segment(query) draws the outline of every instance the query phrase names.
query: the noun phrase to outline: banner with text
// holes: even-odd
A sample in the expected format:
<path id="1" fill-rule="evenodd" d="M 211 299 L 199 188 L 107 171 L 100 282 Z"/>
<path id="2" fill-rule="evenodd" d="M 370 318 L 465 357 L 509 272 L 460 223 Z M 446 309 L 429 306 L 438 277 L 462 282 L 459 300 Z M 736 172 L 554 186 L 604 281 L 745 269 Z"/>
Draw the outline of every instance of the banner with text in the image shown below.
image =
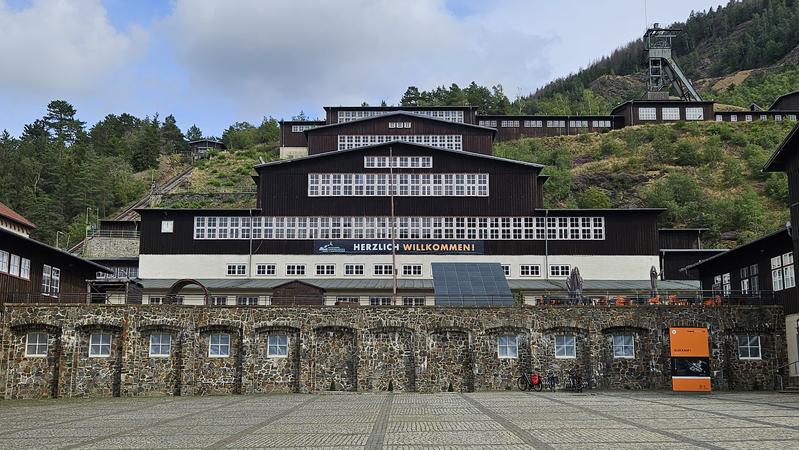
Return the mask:
<path id="1" fill-rule="evenodd" d="M 483 254 L 483 241 L 441 241 L 419 240 L 396 240 L 395 247 L 397 254 Z M 314 240 L 314 254 L 392 254 L 392 240 L 379 239 L 377 240 Z"/>

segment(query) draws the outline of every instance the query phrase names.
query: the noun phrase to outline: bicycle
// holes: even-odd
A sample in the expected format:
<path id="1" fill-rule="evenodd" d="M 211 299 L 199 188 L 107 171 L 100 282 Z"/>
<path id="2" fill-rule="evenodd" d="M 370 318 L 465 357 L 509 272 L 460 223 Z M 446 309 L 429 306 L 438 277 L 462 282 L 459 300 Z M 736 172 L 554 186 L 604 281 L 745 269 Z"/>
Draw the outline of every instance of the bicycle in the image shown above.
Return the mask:
<path id="1" fill-rule="evenodd" d="M 520 391 L 533 391 L 540 392 L 543 388 L 543 379 L 538 372 L 534 372 L 530 373 L 522 373 L 517 381 L 517 386 Z"/>
<path id="2" fill-rule="evenodd" d="M 579 393 L 583 392 L 583 380 L 581 375 L 572 373 L 569 377 L 568 382 L 566 388 L 567 390 Z"/>
<path id="3" fill-rule="evenodd" d="M 549 374 L 544 381 L 544 388 L 545 388 L 551 392 L 555 392 L 556 388 L 558 384 L 558 380 L 557 376 L 553 374 Z"/>

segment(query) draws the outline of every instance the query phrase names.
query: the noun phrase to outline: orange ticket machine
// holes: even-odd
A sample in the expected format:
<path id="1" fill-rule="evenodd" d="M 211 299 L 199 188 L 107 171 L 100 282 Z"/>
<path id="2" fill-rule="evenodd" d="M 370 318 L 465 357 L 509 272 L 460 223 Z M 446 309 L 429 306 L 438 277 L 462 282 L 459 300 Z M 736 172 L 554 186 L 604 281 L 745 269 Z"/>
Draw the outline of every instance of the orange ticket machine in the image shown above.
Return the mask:
<path id="1" fill-rule="evenodd" d="M 709 362 L 709 336 L 707 328 L 689 328 L 675 327 L 669 329 L 670 345 L 670 352 L 672 363 L 672 391 L 699 392 L 711 392 L 711 382 Z"/>

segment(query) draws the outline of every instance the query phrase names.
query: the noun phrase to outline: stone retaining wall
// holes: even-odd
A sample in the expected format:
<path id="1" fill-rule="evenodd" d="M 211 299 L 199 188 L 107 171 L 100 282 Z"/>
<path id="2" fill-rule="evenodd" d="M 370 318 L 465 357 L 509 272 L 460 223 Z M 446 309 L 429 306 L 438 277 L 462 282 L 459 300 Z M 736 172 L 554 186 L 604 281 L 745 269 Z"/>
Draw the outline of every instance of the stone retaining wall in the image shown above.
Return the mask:
<path id="1" fill-rule="evenodd" d="M 217 307 L 166 305 L 7 305 L 0 307 L 0 396 L 10 399 L 54 397 L 241 394 L 276 392 L 317 392 L 331 389 L 353 391 L 412 391 L 423 392 L 500 390 L 514 388 L 519 372 L 535 370 L 556 375 L 563 383 L 574 370 L 591 380 L 592 388 L 617 389 L 670 389 L 669 326 L 708 327 L 711 338 L 711 367 L 714 389 L 773 389 L 775 369 L 786 356 L 782 309 L 778 307 L 729 306 L 725 307 L 620 307 L 564 306 L 485 308 L 429 307 Z M 760 335 L 763 359 L 746 361 L 738 358 L 737 334 Z M 49 334 L 47 357 L 26 357 L 26 334 L 38 330 Z M 99 331 L 112 335 L 110 357 L 89 357 L 89 335 Z M 576 358 L 555 358 L 555 334 L 576 335 Z M 613 358 L 613 334 L 634 335 L 634 358 Z M 169 356 L 150 357 L 149 338 L 154 333 L 171 335 Z M 230 356 L 209 357 L 210 336 L 220 333 L 230 336 Z M 289 336 L 287 356 L 266 357 L 269 335 Z M 498 358 L 498 336 L 517 336 L 518 358 Z"/>

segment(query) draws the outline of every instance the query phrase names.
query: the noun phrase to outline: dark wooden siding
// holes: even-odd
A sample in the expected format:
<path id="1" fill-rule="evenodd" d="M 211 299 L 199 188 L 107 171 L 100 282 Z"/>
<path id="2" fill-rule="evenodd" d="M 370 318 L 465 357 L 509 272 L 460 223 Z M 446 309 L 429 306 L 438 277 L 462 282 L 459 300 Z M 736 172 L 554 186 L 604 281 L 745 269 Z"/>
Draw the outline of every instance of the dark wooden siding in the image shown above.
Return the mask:
<path id="1" fill-rule="evenodd" d="M 537 179 L 540 169 L 532 166 L 470 156 L 468 153 L 443 151 L 404 144 L 392 145 L 394 156 L 433 156 L 433 169 L 394 169 L 398 173 L 489 173 L 489 197 L 395 197 L 396 215 L 436 216 L 457 215 L 486 216 L 530 216 L 539 204 L 538 185 Z M 261 196 L 260 204 L 264 215 L 283 216 L 339 215 L 362 216 L 375 216 L 390 215 L 389 197 L 307 197 L 308 173 L 380 173 L 387 173 L 388 169 L 364 169 L 364 155 L 389 155 L 387 147 L 348 151 L 326 157 L 314 158 L 259 168 Z"/>
<path id="2" fill-rule="evenodd" d="M 699 251 L 661 252 L 661 279 L 670 280 L 695 280 L 699 278 L 697 271 L 681 271 L 681 269 L 690 265 L 697 263 L 702 260 L 723 252 L 723 250 L 717 251 Z"/>
<path id="3" fill-rule="evenodd" d="M 333 127 L 311 130 L 307 132 L 309 155 L 335 151 L 338 149 L 338 135 L 461 135 L 463 148 L 464 151 L 490 155 L 492 151 L 493 130 L 440 121 L 406 115 L 400 116 L 378 117 L 370 120 L 358 121 L 343 124 Z M 396 129 L 389 128 L 389 122 L 411 122 L 411 128 Z"/>
<path id="4" fill-rule="evenodd" d="M 608 131 L 612 129 L 624 128 L 624 119 L 620 116 L 550 116 L 516 115 L 512 116 L 500 115 L 477 115 L 477 124 L 484 120 L 494 120 L 498 123 L 496 141 L 504 141 L 530 137 L 541 137 L 582 134 Z M 570 127 L 570 120 L 584 120 L 588 122 L 588 127 Z M 564 121 L 566 127 L 546 127 L 547 121 L 555 120 Z M 536 120 L 542 122 L 542 127 L 524 127 L 524 121 Z M 519 127 L 502 127 L 502 120 L 519 121 Z M 610 121 L 610 127 L 594 127 L 594 121 L 603 120 Z"/>
<path id="5" fill-rule="evenodd" d="M 700 241 L 700 231 L 693 229 L 659 229 L 658 232 L 660 249 L 698 249 Z"/>
<path id="6" fill-rule="evenodd" d="M 49 248 L 36 242 L 22 238 L 5 231 L 0 231 L 0 249 L 27 259 L 31 260 L 30 280 L 26 280 L 6 274 L 0 273 L 0 302 L 15 296 L 36 298 L 41 292 L 43 265 L 47 264 L 60 269 L 60 295 L 66 302 L 75 298 L 75 294 L 87 294 L 87 280 L 94 279 L 98 269 L 88 263 Z"/>
<path id="7" fill-rule="evenodd" d="M 320 288 L 304 283 L 298 281 L 294 281 L 274 288 L 272 292 L 271 301 L 271 305 L 324 305 L 324 291 Z"/>
<path id="8" fill-rule="evenodd" d="M 713 109 L 713 102 L 694 102 L 672 101 L 630 101 L 618 106 L 611 111 L 611 115 L 620 115 L 624 117 L 624 126 L 677 122 L 679 120 L 663 120 L 663 107 L 676 107 L 680 109 L 680 121 L 686 120 L 686 113 L 685 109 L 691 107 L 703 107 L 703 120 L 714 120 Z M 639 108 L 650 108 L 652 107 L 656 108 L 656 120 L 639 121 Z"/>
<path id="9" fill-rule="evenodd" d="M 325 121 L 280 121 L 280 147 L 307 147 L 307 140 L 303 132 L 292 132 L 292 125 L 324 125 Z"/>
<path id="10" fill-rule="evenodd" d="M 794 251 L 794 244 L 786 232 L 781 232 L 738 248 L 705 263 L 697 268 L 703 290 L 712 290 L 714 277 L 726 273 L 730 273 L 732 291 L 740 291 L 741 285 L 740 269 L 746 266 L 758 264 L 759 282 L 761 291 L 771 292 L 773 288 L 772 282 L 770 261 L 772 257 Z M 774 292 L 775 299 L 784 306 L 786 314 L 799 312 L 799 294 L 795 288 Z"/>
<path id="11" fill-rule="evenodd" d="M 365 107 L 359 106 L 355 107 L 340 106 L 336 107 L 325 107 L 326 113 L 326 124 L 333 124 L 338 123 L 338 111 L 383 111 L 387 112 L 402 111 L 407 111 L 411 112 L 415 111 L 438 110 L 442 110 L 463 111 L 464 119 L 464 123 L 471 124 L 476 124 L 476 107 L 468 106 L 448 106 L 444 107 L 438 106 L 398 106 L 376 107 Z"/>
<path id="12" fill-rule="evenodd" d="M 657 211 L 645 210 L 559 210 L 550 210 L 549 216 L 578 216 L 605 217 L 605 240 L 551 240 L 547 242 L 535 240 L 484 240 L 484 253 L 500 255 L 543 255 L 547 253 L 553 255 L 658 255 L 657 234 Z M 262 240 L 258 241 L 236 240 L 193 240 L 194 216 L 247 215 L 247 211 L 185 210 L 141 210 L 143 226 L 140 253 L 145 254 L 247 254 L 251 251 L 255 254 L 314 254 L 314 242 L 310 240 Z M 174 220 L 174 233 L 165 234 L 160 232 L 160 223 L 162 219 Z M 535 215 L 545 215 L 544 211 L 536 211 Z M 466 211 L 461 214 L 467 216 L 473 215 Z"/>
<path id="13" fill-rule="evenodd" d="M 777 99 L 770 109 L 772 111 L 799 111 L 799 91 L 784 95 Z"/>
<path id="14" fill-rule="evenodd" d="M 737 122 L 758 121 L 764 120 L 761 117 L 765 117 L 767 121 L 773 121 L 778 119 L 783 121 L 788 120 L 795 120 L 788 117 L 792 115 L 795 117 L 799 115 L 799 110 L 795 109 L 796 110 L 776 111 L 764 111 L 754 112 L 750 111 L 736 112 L 715 112 L 714 116 L 712 120 L 727 122 L 732 122 L 734 116 Z M 750 120 L 746 120 L 748 115 Z"/>

